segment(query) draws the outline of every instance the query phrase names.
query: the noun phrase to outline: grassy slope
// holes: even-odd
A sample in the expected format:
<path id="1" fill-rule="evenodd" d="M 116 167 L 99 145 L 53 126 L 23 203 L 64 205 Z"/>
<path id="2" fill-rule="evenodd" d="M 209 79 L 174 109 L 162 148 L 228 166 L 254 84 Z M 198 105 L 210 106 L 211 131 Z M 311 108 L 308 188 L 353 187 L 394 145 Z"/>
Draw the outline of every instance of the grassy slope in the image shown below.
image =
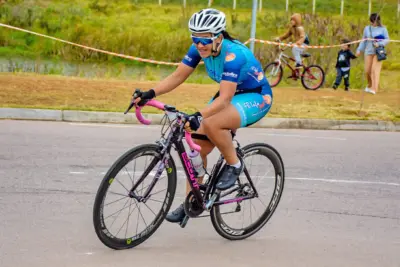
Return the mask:
<path id="1" fill-rule="evenodd" d="M 10 1 L 0 7 L 0 21 L 102 49 L 135 56 L 160 60 L 179 62 L 191 43 L 187 29 L 187 21 L 190 15 L 204 5 L 198 5 L 206 1 L 195 0 L 188 1 L 189 5 L 186 11 L 178 4 L 182 1 L 165 1 L 165 5 L 160 8 L 155 0 L 139 0 L 140 4 L 135 5 L 135 0 L 104 1 L 100 0 L 84 0 L 58 1 L 41 0 L 37 1 Z M 342 38 L 347 37 L 353 40 L 360 39 L 363 29 L 367 22 L 367 0 L 357 1 L 346 1 L 346 16 L 342 19 L 339 15 L 340 0 L 317 0 L 317 17 L 304 13 L 305 26 L 313 44 L 338 44 Z M 119 58 L 96 53 L 27 34 L 7 29 L 0 31 L 0 57 L 19 55 L 33 58 L 42 57 L 83 62 L 98 61 L 112 63 L 122 62 Z M 258 15 L 257 38 L 270 40 L 285 31 L 288 15 L 283 11 L 285 0 L 269 0 L 264 4 L 265 8 Z M 245 4 L 251 1 L 239 1 L 239 8 L 233 13 L 230 0 L 215 0 L 215 6 L 220 7 L 227 13 L 229 29 L 234 35 L 242 41 L 249 39 L 251 10 Z M 326 49 L 322 50 L 310 50 L 312 55 L 311 62 L 321 64 L 328 74 L 327 85 L 332 84 L 335 75 L 333 67 L 335 63 L 337 49 Z M 388 27 L 391 38 L 400 40 L 399 20 L 396 19 L 396 0 L 387 0 L 382 12 L 384 24 Z M 389 58 L 383 66 L 384 70 L 400 71 L 400 44 L 390 44 L 388 48 Z M 362 59 L 354 61 L 351 80 L 352 87 L 359 88 L 365 86 Z M 255 53 L 264 65 L 275 56 L 274 46 L 257 44 Z M 311 1 L 291 0 L 291 12 L 311 12 Z M 380 9 L 380 1 L 374 1 L 374 10 Z M 122 63 L 136 65 L 139 63 L 126 60 Z M 191 82 L 207 82 L 203 79 L 196 79 Z M 146 64 L 150 68 L 154 70 L 154 65 Z"/>
<path id="2" fill-rule="evenodd" d="M 100 1 L 92 0 L 51 1 L 47 0 L 31 1 L 22 1 L 14 0 L 0 6 L 0 22 L 6 23 L 87 45 L 111 51 L 142 57 L 176 62 L 180 61 L 190 43 L 187 27 L 187 21 L 190 15 L 204 5 L 199 5 L 203 0 L 192 0 L 185 11 L 179 4 L 182 1 L 164 0 L 165 6 L 159 7 L 154 0 L 139 0 L 140 4 L 136 5 L 134 0 Z M 11 57 L 18 55 L 35 59 L 51 58 L 56 61 L 92 62 L 93 66 L 104 65 L 117 70 L 98 77 L 109 77 L 110 81 L 104 81 L 81 79 L 67 79 L 58 77 L 1 75 L 0 106 L 20 106 L 99 110 L 124 110 L 126 99 L 126 91 L 137 85 L 137 80 L 156 81 L 173 71 L 174 67 L 163 67 L 126 60 L 91 52 L 20 32 L 5 29 L 0 31 L 0 57 Z M 353 61 L 351 81 L 352 93 L 334 92 L 324 89 L 320 92 L 307 92 L 303 89 L 294 89 L 300 82 L 283 82 L 279 87 L 289 87 L 293 89 L 279 88 L 274 90 L 277 96 L 270 116 L 328 118 L 358 118 L 358 109 L 361 96 L 355 88 L 362 88 L 365 84 L 362 59 Z M 291 0 L 291 12 L 302 12 L 304 16 L 304 23 L 313 44 L 330 44 L 337 43 L 344 37 L 359 39 L 363 28 L 367 22 L 367 0 L 357 1 L 346 0 L 345 15 L 343 19 L 338 16 L 340 0 L 317 0 L 317 16 L 309 15 L 312 1 Z M 367 96 L 365 119 L 384 119 L 399 120 L 400 82 L 400 44 L 390 44 L 388 48 L 389 58 L 383 65 L 380 94 L 374 97 Z M 285 31 L 289 15 L 282 11 L 284 7 L 284 0 L 269 0 L 264 6 L 263 11 L 258 14 L 257 37 L 269 40 Z M 231 1 L 215 0 L 215 6 L 223 9 L 227 14 L 230 32 L 243 42 L 249 38 L 251 14 L 246 1 L 238 1 L 238 8 L 234 13 L 231 9 Z M 333 49 L 309 50 L 312 55 L 311 62 L 321 64 L 327 73 L 327 88 L 332 83 L 335 74 L 333 68 L 337 50 Z M 400 39 L 399 21 L 395 19 L 396 0 L 387 0 L 382 13 L 384 24 L 387 26 L 392 39 Z M 183 110 L 194 110 L 204 104 L 216 89 L 216 85 L 207 85 L 201 88 L 201 103 L 190 103 L 192 94 L 187 95 L 183 100 L 172 95 L 165 99 L 178 106 L 184 101 Z M 134 81 L 113 80 L 128 64 L 144 69 L 143 75 L 131 77 Z M 257 44 L 255 54 L 265 64 L 275 56 L 273 46 Z M 202 70 L 197 70 L 188 83 L 212 83 Z M 185 87 L 190 93 L 198 85 L 189 85 Z M 379 1 L 374 1 L 373 11 L 380 8 Z M 114 97 L 113 101 L 106 101 L 110 95 Z M 120 91 L 109 89 L 117 86 Z M 31 95 L 30 99 L 26 99 L 26 95 Z"/>

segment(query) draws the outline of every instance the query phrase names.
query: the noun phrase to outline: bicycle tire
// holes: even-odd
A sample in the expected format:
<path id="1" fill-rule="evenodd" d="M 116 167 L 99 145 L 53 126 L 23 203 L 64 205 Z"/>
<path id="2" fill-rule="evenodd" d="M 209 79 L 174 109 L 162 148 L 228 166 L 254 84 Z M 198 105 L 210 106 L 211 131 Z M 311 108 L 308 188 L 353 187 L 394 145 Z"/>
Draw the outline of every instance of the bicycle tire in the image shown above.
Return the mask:
<path id="1" fill-rule="evenodd" d="M 272 63 L 267 64 L 263 70 L 264 71 L 264 75 L 265 75 L 267 79 L 270 84 L 271 89 L 272 88 L 275 87 L 281 82 L 283 75 L 283 69 L 281 64 L 279 67 L 279 73 L 280 73 L 278 77 L 278 79 L 276 83 L 272 83 L 268 80 L 267 76 L 266 71 L 269 67 L 274 65 L 278 65 L 278 63 L 274 62 L 270 62 Z"/>
<path id="2" fill-rule="evenodd" d="M 251 228 L 245 230 L 241 229 L 235 229 L 228 226 L 222 219 L 219 206 L 213 206 L 210 212 L 211 221 L 214 228 L 219 235 L 228 240 L 242 240 L 255 234 L 267 223 L 274 213 L 280 201 L 283 192 L 285 179 L 285 173 L 283 161 L 280 155 L 276 149 L 269 145 L 264 143 L 254 143 L 243 147 L 244 154 L 252 153 L 256 154 L 259 153 L 267 157 L 272 163 L 274 167 L 276 175 L 275 176 L 275 181 L 276 181 L 273 195 L 267 208 L 261 216 L 259 220 L 253 224 Z"/>
<path id="3" fill-rule="evenodd" d="M 318 89 L 324 84 L 325 80 L 325 73 L 323 69 L 318 65 L 312 65 L 305 67 L 303 73 L 301 77 L 301 81 L 304 88 L 308 90 L 316 90 Z M 311 69 L 312 68 L 316 68 L 320 70 L 322 74 L 322 78 L 320 82 L 317 87 L 311 87 L 306 84 L 304 78 L 305 78 L 305 74 L 307 70 Z"/>
<path id="4" fill-rule="evenodd" d="M 93 210 L 93 222 L 96 234 L 102 243 L 108 247 L 117 250 L 133 248 L 137 246 L 149 238 L 158 228 L 164 220 L 171 206 L 175 195 L 177 178 L 177 173 L 175 163 L 172 157 L 169 157 L 168 163 L 165 167 L 168 179 L 167 191 L 161 208 L 156 217 L 150 225 L 151 229 L 146 229 L 132 237 L 122 239 L 114 236 L 108 231 L 104 222 L 102 207 L 106 194 L 107 190 L 111 184 L 110 179 L 114 179 L 118 173 L 125 165 L 138 156 L 149 154 L 162 157 L 159 153 L 159 146 L 154 144 L 144 144 L 131 149 L 117 159 L 105 175 L 98 189 L 95 199 Z"/>

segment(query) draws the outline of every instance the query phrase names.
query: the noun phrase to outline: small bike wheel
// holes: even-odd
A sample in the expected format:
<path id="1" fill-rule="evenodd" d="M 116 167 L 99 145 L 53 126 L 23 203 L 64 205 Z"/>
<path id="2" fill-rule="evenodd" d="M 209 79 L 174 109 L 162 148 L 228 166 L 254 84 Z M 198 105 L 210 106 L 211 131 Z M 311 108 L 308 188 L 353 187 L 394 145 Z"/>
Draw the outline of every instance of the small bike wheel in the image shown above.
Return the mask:
<path id="1" fill-rule="evenodd" d="M 281 157 L 277 151 L 272 147 L 266 144 L 259 143 L 256 143 L 243 147 L 244 154 L 245 170 L 238 180 L 236 187 L 243 189 L 234 192 L 234 199 L 244 199 L 239 202 L 233 201 L 231 196 L 224 200 L 222 196 L 224 192 L 221 193 L 221 198 L 219 199 L 223 204 L 213 206 L 210 213 L 212 224 L 219 235 L 229 240 L 241 240 L 251 236 L 260 230 L 270 219 L 277 207 L 283 192 L 285 178 L 284 165 Z M 262 174 L 264 178 L 275 185 L 273 186 L 264 186 L 259 185 L 262 179 L 253 173 Z M 252 167 L 254 160 L 253 156 L 260 156 L 261 160 L 253 171 L 247 167 Z M 261 171 L 258 168 L 270 165 L 273 173 Z M 255 211 L 255 204 L 260 204 L 257 202 L 261 202 L 261 212 Z M 263 193 L 268 190 L 272 191 L 269 197 Z M 233 222 L 227 222 L 233 216 L 237 218 Z M 246 226 L 243 223 L 250 219 L 250 224 Z M 260 217 L 252 221 L 253 214 Z M 270 204 L 265 204 L 261 199 L 265 199 Z M 253 197 L 255 198 L 245 199 L 246 197 Z M 250 163 L 245 162 L 250 158 Z M 249 205 L 249 210 L 244 208 Z"/>
<path id="2" fill-rule="evenodd" d="M 325 80 L 325 74 L 323 70 L 320 66 L 316 65 L 311 65 L 303 69 L 304 70 L 301 79 L 302 84 L 306 89 L 311 90 L 316 90 L 320 88 L 323 84 Z"/>
<path id="3" fill-rule="evenodd" d="M 281 65 L 278 66 L 278 63 L 274 62 L 271 62 L 273 63 L 269 63 L 264 69 L 264 72 L 267 79 L 271 87 L 274 87 L 278 85 L 282 79 L 283 75 L 283 69 Z"/>
<path id="4" fill-rule="evenodd" d="M 171 206 L 175 194 L 177 177 L 175 164 L 171 156 L 162 163 L 162 157 L 159 146 L 152 144 L 146 144 L 134 148 L 128 151 L 118 159 L 111 167 L 104 177 L 97 192 L 94 204 L 93 213 L 93 220 L 95 232 L 102 243 L 108 247 L 114 249 L 125 249 L 132 248 L 140 244 L 150 237 L 158 228 L 163 221 Z M 145 221 L 147 215 L 148 215 L 156 218 Z M 145 192 L 152 188 L 149 195 L 146 197 Z M 145 161 L 144 167 L 142 167 L 141 160 Z M 119 216 L 127 214 L 127 218 Z M 132 215 L 136 211 L 138 216 Z M 110 197 L 110 201 L 105 199 Z"/>

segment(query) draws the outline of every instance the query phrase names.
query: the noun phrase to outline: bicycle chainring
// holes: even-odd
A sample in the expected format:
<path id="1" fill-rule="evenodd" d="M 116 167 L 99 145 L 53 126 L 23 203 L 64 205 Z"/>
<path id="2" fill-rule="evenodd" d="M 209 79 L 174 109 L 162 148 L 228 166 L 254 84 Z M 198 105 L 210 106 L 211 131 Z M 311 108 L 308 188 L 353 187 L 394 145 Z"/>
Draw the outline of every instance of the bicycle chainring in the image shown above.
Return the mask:
<path id="1" fill-rule="evenodd" d="M 187 196 L 184 203 L 184 208 L 186 215 L 192 218 L 195 217 L 199 216 L 204 210 L 202 206 L 202 203 L 198 203 L 194 196 L 193 192 L 191 191 Z"/>

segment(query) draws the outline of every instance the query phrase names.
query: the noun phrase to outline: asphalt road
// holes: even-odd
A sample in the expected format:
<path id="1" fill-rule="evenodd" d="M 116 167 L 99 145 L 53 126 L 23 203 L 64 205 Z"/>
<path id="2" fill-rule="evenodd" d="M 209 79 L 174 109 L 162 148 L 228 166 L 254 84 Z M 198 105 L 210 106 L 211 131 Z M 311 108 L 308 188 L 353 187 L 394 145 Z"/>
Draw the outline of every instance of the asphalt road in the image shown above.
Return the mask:
<path id="1" fill-rule="evenodd" d="M 190 220 L 186 228 L 182 229 L 178 226 L 165 221 L 154 235 L 144 243 L 132 250 L 114 251 L 104 246 L 95 235 L 92 223 L 92 210 L 95 194 L 104 173 L 119 156 L 133 146 L 144 143 L 154 142 L 159 135 L 159 126 L 139 126 L 92 124 L 76 124 L 55 122 L 0 121 L 0 267 L 28 266 L 32 267 L 61 266 L 208 266 L 352 266 L 400 266 L 400 133 L 368 132 L 246 129 L 238 131 L 238 140 L 243 144 L 254 142 L 268 142 L 281 153 L 286 167 L 286 181 L 284 194 L 276 212 L 266 226 L 255 235 L 243 241 L 233 242 L 221 238 L 214 230 L 208 218 Z M 173 209 L 181 202 L 184 195 L 184 179 L 180 176 L 178 180 L 177 197 L 173 204 Z M 216 151 L 211 157 L 210 162 L 217 157 Z"/>

